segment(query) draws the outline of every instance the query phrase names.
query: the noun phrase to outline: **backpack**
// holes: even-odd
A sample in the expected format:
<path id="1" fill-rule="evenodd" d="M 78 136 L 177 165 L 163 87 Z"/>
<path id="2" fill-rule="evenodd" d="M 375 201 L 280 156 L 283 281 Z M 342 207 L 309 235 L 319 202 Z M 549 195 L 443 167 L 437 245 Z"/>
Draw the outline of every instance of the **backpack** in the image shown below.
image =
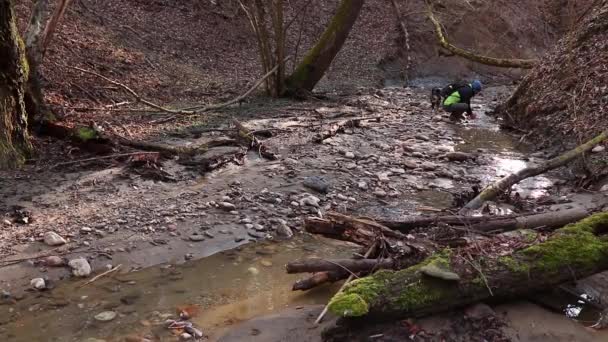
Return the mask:
<path id="1" fill-rule="evenodd" d="M 467 82 L 463 81 L 458 81 L 447 85 L 447 86 L 441 89 L 441 94 L 442 98 L 446 98 L 459 89 L 469 85 Z"/>

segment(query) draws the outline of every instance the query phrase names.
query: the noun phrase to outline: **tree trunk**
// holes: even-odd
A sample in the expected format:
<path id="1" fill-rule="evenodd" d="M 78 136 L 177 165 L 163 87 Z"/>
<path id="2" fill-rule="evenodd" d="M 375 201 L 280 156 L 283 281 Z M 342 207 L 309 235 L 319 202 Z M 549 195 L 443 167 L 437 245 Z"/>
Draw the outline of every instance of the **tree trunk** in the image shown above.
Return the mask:
<path id="1" fill-rule="evenodd" d="M 27 80 L 25 95 L 25 103 L 30 122 L 39 122 L 54 121 L 55 117 L 45 104 L 43 91 L 41 81 L 40 66 L 42 62 L 43 56 L 42 39 L 43 41 L 43 28 L 45 16 L 49 1 L 47 0 L 37 0 L 34 4 L 29 24 L 26 33 L 26 41 L 25 43 L 27 60 L 29 64 L 29 73 Z"/>
<path id="2" fill-rule="evenodd" d="M 27 128 L 27 116 L 24 103 L 24 88 L 27 63 L 25 59 L 23 42 L 17 30 L 14 8 L 11 0 L 0 0 L 0 130 L 0 169 L 18 166 L 23 162 L 31 149 Z"/>
<path id="3" fill-rule="evenodd" d="M 567 152 L 540 165 L 536 166 L 527 167 L 517 172 L 513 173 L 490 185 L 484 189 L 481 193 L 468 203 L 460 212 L 463 213 L 480 208 L 486 201 L 492 200 L 515 184 L 527 178 L 536 176 L 564 165 L 589 151 L 608 138 L 608 129 L 599 135 L 574 149 Z"/>
<path id="4" fill-rule="evenodd" d="M 287 89 L 291 92 L 295 93 L 299 90 L 311 91 L 322 78 L 336 56 L 342 47 L 359 15 L 365 0 L 342 0 L 335 14 L 330 23 L 316 44 L 312 47 L 298 66 L 292 75 L 287 78 L 286 83 Z"/>
<path id="5" fill-rule="evenodd" d="M 435 254 L 419 264 L 400 271 L 380 271 L 370 276 L 353 281 L 330 301 L 329 308 L 335 314 L 345 317 L 395 318 L 421 316 L 462 306 L 493 297 L 500 299 L 523 295 L 587 276 L 608 269 L 608 240 L 598 235 L 608 232 L 608 213 L 600 213 L 558 230 L 544 242 L 516 251 L 507 256 L 484 255 L 483 263 L 475 265 L 476 261 L 468 259 L 466 254 L 457 255 L 459 251 L 445 250 Z M 429 272 L 438 269 L 443 272 Z M 449 278 L 440 274 L 449 274 Z"/>

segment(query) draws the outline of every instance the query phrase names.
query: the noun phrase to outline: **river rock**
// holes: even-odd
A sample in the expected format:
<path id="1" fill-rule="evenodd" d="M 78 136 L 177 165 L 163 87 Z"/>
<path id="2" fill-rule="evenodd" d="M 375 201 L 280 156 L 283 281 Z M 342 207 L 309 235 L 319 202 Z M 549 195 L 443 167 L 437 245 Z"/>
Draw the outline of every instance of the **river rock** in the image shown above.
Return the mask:
<path id="1" fill-rule="evenodd" d="M 314 190 L 321 193 L 327 193 L 329 189 L 329 184 L 324 178 L 317 176 L 310 176 L 312 177 L 308 177 L 303 181 L 303 185 L 306 187 Z"/>
<path id="2" fill-rule="evenodd" d="M 359 181 L 357 185 L 360 190 L 367 190 L 368 188 L 368 187 L 367 183 L 363 181 Z"/>
<path id="3" fill-rule="evenodd" d="M 35 278 L 30 281 L 30 286 L 35 289 L 38 290 L 42 290 L 46 288 L 46 284 L 44 279 L 42 278 Z"/>
<path id="4" fill-rule="evenodd" d="M 65 263 L 64 261 L 61 257 L 57 256 L 49 256 L 43 259 L 43 261 L 45 266 L 52 267 L 60 267 L 65 265 Z"/>
<path id="5" fill-rule="evenodd" d="M 304 198 L 302 198 L 299 202 L 300 206 L 304 206 L 319 207 L 320 203 L 320 199 L 312 195 L 308 194 L 306 194 Z"/>
<path id="6" fill-rule="evenodd" d="M 58 246 L 62 245 L 66 243 L 66 240 L 58 234 L 54 232 L 46 232 L 44 235 L 44 242 L 49 246 Z"/>
<path id="7" fill-rule="evenodd" d="M 595 146 L 592 150 L 593 153 L 599 153 L 604 152 L 606 148 L 602 145 L 599 145 Z"/>
<path id="8" fill-rule="evenodd" d="M 377 176 L 379 181 L 387 183 L 391 181 L 390 180 L 389 175 L 392 173 L 388 172 L 380 172 L 382 173 L 378 173 Z"/>
<path id="9" fill-rule="evenodd" d="M 293 237 L 294 234 L 291 228 L 285 224 L 279 224 L 276 230 L 277 236 L 288 239 L 292 237 Z"/>
<path id="10" fill-rule="evenodd" d="M 351 159 L 355 159 L 355 154 L 352 152 L 346 152 L 344 156 L 345 156 L 345 158 Z"/>
<path id="11" fill-rule="evenodd" d="M 204 241 L 205 239 L 205 237 L 201 235 L 193 235 L 195 234 L 191 235 L 190 234 L 189 239 L 192 241 L 197 242 Z"/>
<path id="12" fill-rule="evenodd" d="M 414 136 L 416 137 L 415 138 L 419 140 L 425 141 L 429 141 L 431 139 L 426 135 L 422 134 L 418 134 Z"/>
<path id="13" fill-rule="evenodd" d="M 421 165 L 422 168 L 427 171 L 432 171 L 436 169 L 437 169 L 438 166 L 434 163 L 430 162 L 423 162 Z"/>
<path id="14" fill-rule="evenodd" d="M 94 316 L 94 317 L 97 321 L 106 322 L 110 321 L 116 318 L 117 314 L 116 312 L 112 311 L 104 311 L 106 312 L 102 312 Z"/>
<path id="15" fill-rule="evenodd" d="M 233 204 L 229 202 L 220 202 L 218 204 L 220 208 L 226 211 L 232 211 L 236 209 L 236 206 Z"/>
<path id="16" fill-rule="evenodd" d="M 92 270 L 90 265 L 86 259 L 82 257 L 81 257 L 69 261 L 68 265 L 71 267 L 73 275 L 79 277 L 86 277 L 90 275 Z"/>
<path id="17" fill-rule="evenodd" d="M 374 191 L 374 195 L 380 198 L 383 198 L 387 196 L 387 195 L 386 191 L 379 189 L 378 189 Z"/>
<path id="18" fill-rule="evenodd" d="M 403 166 L 408 169 L 416 169 L 418 166 L 418 164 L 414 161 L 410 159 L 407 159 L 403 161 Z"/>
<path id="19" fill-rule="evenodd" d="M 445 156 L 448 160 L 453 161 L 466 161 L 474 158 L 474 156 L 470 154 L 462 152 L 450 152 L 446 154 L 445 155 Z"/>

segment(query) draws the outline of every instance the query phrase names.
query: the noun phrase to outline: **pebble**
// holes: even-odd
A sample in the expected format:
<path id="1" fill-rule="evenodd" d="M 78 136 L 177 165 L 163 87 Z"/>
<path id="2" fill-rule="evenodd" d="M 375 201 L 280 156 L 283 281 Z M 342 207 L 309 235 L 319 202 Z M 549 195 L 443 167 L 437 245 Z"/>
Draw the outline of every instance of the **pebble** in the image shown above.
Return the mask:
<path id="1" fill-rule="evenodd" d="M 80 230 L 81 233 L 85 234 L 89 233 L 93 231 L 93 229 L 89 227 L 82 227 Z"/>
<path id="2" fill-rule="evenodd" d="M 415 138 L 419 140 L 428 141 L 431 139 L 427 136 L 422 134 L 418 134 L 414 136 L 416 137 Z"/>
<path id="3" fill-rule="evenodd" d="M 49 267 L 59 267 L 64 265 L 65 263 L 63 259 L 61 257 L 57 256 L 49 256 L 43 259 L 44 265 L 45 265 Z"/>
<path id="4" fill-rule="evenodd" d="M 304 206 L 319 207 L 320 201 L 320 199 L 312 195 L 308 194 L 306 194 L 304 198 L 302 198 L 299 202 L 300 206 Z"/>
<path id="5" fill-rule="evenodd" d="M 102 312 L 94 316 L 94 317 L 97 321 L 106 322 L 110 321 L 116 318 L 117 314 L 116 312 L 112 311 L 104 311 L 106 312 Z"/>
<path id="6" fill-rule="evenodd" d="M 461 152 L 451 152 L 449 153 L 448 153 L 444 156 L 450 161 L 466 161 L 474 158 L 474 156 L 470 154 Z"/>
<path id="7" fill-rule="evenodd" d="M 379 189 L 374 191 L 374 195 L 381 198 L 386 197 L 387 195 L 386 191 Z"/>
<path id="8" fill-rule="evenodd" d="M 415 161 L 408 159 L 407 159 L 403 161 L 403 166 L 408 169 L 415 169 L 419 166 L 418 165 Z"/>
<path id="9" fill-rule="evenodd" d="M 608 192 L 608 184 L 604 185 L 603 185 L 600 190 L 602 192 Z"/>
<path id="10" fill-rule="evenodd" d="M 352 152 L 346 152 L 344 156 L 346 157 L 344 158 L 353 159 L 355 158 L 355 154 Z"/>
<path id="11" fill-rule="evenodd" d="M 86 277 L 90 275 L 92 270 L 90 265 L 86 259 L 82 257 L 68 261 L 70 262 L 68 264 L 72 270 L 73 275 L 79 277 Z"/>
<path id="12" fill-rule="evenodd" d="M 30 286 L 35 289 L 38 290 L 42 290 L 46 288 L 46 284 L 44 279 L 42 278 L 35 278 L 30 281 Z"/>
<path id="13" fill-rule="evenodd" d="M 200 235 L 193 235 L 195 234 L 191 235 L 190 234 L 189 238 L 191 241 L 198 242 L 203 241 L 205 240 L 204 236 Z"/>
<path id="14" fill-rule="evenodd" d="M 366 182 L 362 181 L 359 181 L 357 185 L 359 189 L 363 190 L 367 190 L 368 188 L 368 184 Z"/>
<path id="15" fill-rule="evenodd" d="M 595 146 L 592 150 L 593 153 L 599 153 L 604 152 L 606 148 L 602 145 L 599 145 Z"/>
<path id="16" fill-rule="evenodd" d="M 62 245 L 66 243 L 66 240 L 58 234 L 54 232 L 48 232 L 44 234 L 44 243 L 50 246 L 57 246 Z"/>
<path id="17" fill-rule="evenodd" d="M 392 173 L 388 172 L 377 173 L 377 177 L 379 181 L 387 183 L 391 181 L 390 180 L 389 175 Z"/>
<path id="18" fill-rule="evenodd" d="M 249 267 L 247 270 L 249 274 L 254 275 L 254 276 L 259 274 L 259 270 L 257 268 L 253 267 Z"/>
<path id="19" fill-rule="evenodd" d="M 431 162 L 423 162 L 421 165 L 422 168 L 427 171 L 431 171 L 436 170 L 438 166 L 435 164 Z"/>
<path id="20" fill-rule="evenodd" d="M 338 194 L 336 197 L 340 200 L 345 201 L 349 200 L 348 199 L 347 197 L 342 194 Z"/>
<path id="21" fill-rule="evenodd" d="M 266 267 L 270 267 L 274 264 L 271 261 L 264 259 L 260 261 L 260 264 Z"/>
<path id="22" fill-rule="evenodd" d="M 236 209 L 236 206 L 233 204 L 229 202 L 222 202 L 218 203 L 219 207 L 224 210 L 228 211 L 232 211 Z"/>

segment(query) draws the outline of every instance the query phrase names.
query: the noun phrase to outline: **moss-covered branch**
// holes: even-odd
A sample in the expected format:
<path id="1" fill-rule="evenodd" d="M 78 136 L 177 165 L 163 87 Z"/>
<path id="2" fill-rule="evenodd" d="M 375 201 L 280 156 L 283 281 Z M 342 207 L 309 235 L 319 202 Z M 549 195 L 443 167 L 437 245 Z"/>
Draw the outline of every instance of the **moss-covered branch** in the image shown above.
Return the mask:
<path id="1" fill-rule="evenodd" d="M 608 138 L 608 129 L 599 135 L 579 146 L 569 151 L 542 164 L 525 168 L 517 172 L 513 173 L 490 185 L 484 189 L 481 193 L 468 203 L 462 210 L 464 212 L 480 208 L 484 202 L 492 200 L 515 184 L 527 178 L 541 174 L 564 165 L 577 158 L 597 145 L 601 143 Z"/>
<path id="2" fill-rule="evenodd" d="M 332 312 L 343 317 L 357 317 L 367 315 L 377 318 L 419 316 L 449 309 L 486 299 L 492 296 L 503 298 L 521 295 L 596 273 L 608 269 L 608 241 L 598 236 L 608 231 L 608 213 L 599 213 L 558 230 L 544 242 L 515 252 L 508 256 L 489 258 L 473 263 L 463 262 L 461 257 L 454 257 L 458 253 L 445 250 L 412 267 L 398 271 L 380 271 L 371 276 L 358 279 L 348 285 L 330 301 L 329 307 Z"/>
<path id="3" fill-rule="evenodd" d="M 533 59 L 505 59 L 478 55 L 466 50 L 453 45 L 446 39 L 440 22 L 435 16 L 433 12 L 432 4 L 427 0 L 428 16 L 434 26 L 435 32 L 439 45 L 454 54 L 465 58 L 475 62 L 487 65 L 509 68 L 523 68 L 528 69 L 534 67 L 538 61 Z"/>

